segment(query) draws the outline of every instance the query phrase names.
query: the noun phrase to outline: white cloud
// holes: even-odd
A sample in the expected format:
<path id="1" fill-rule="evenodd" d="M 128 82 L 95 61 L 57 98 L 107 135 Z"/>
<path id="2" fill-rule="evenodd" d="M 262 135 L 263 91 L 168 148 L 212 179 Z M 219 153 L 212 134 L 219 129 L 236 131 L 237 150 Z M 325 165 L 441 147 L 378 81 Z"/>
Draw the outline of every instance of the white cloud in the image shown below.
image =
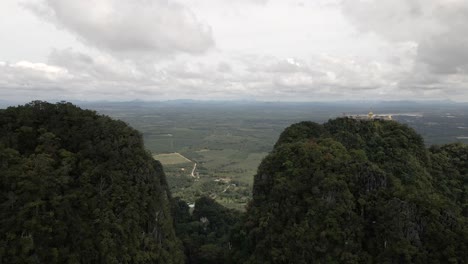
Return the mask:
<path id="1" fill-rule="evenodd" d="M 68 72 L 67 70 L 59 67 L 53 66 L 48 65 L 43 63 L 34 63 L 26 61 L 21 61 L 14 64 L 10 65 L 11 67 L 16 68 L 28 69 L 46 74 L 48 76 L 58 76 L 56 77 L 62 76 L 67 74 Z"/>
<path id="2" fill-rule="evenodd" d="M 210 27 L 200 22 L 191 10 L 174 1 L 162 0 L 102 0 L 98 1 L 90 0 L 42 0 L 38 2 L 29 2 L 26 6 L 40 16 L 55 24 L 59 27 L 77 35 L 80 40 L 85 43 L 114 54 L 128 56 L 146 56 L 150 55 L 163 56 L 180 53 L 203 53 L 214 45 Z"/>
<path id="3" fill-rule="evenodd" d="M 239 59 L 232 58 L 187 60 L 183 57 L 178 58 L 164 64 L 156 64 L 152 67 L 136 64 L 130 61 L 122 61 L 106 55 L 94 57 L 68 49 L 66 50 L 56 50 L 51 53 L 48 64 L 26 62 L 22 62 L 11 65 L 0 66 L 0 77 L 4 82 L 1 86 L 0 91 L 6 92 L 14 88 L 21 89 L 35 85 L 37 91 L 42 91 L 42 95 L 59 96 L 56 92 L 50 93 L 50 87 L 60 87 L 64 89 L 60 95 L 66 98 L 75 97 L 82 99 L 90 95 L 94 99 L 133 99 L 137 98 L 154 99 L 196 98 L 231 99 L 258 98 L 270 100 L 298 100 L 341 99 L 353 93 L 353 89 L 349 89 L 349 84 L 357 90 L 364 89 L 373 89 L 385 85 L 386 81 L 381 79 L 383 72 L 380 66 L 371 62 L 363 63 L 325 56 L 301 60 L 297 58 L 279 58 L 271 56 L 246 56 Z"/>
<path id="4" fill-rule="evenodd" d="M 13 29 L 5 31 L 5 26 L 0 25 L 0 34 L 7 36 L 0 45 L 0 60 L 13 62 L 0 62 L 0 96 L 55 98 L 124 100 L 129 99 L 172 99 L 183 98 L 208 99 L 312 100 L 440 98 L 468 100 L 468 95 L 464 90 L 468 82 L 468 38 L 463 33 L 468 22 L 468 4 L 460 0 L 322 0 L 313 1 L 255 0 L 205 0 L 201 1 L 181 0 L 23 0 L 33 13 L 18 13 L 12 4 L 15 0 L 5 0 L 11 13 L 1 9 L 5 2 L 0 2 L 0 13 L 3 17 L 14 16 L 19 29 L 24 29 L 20 22 L 23 15 L 31 15 L 22 22 L 37 30 L 36 35 L 41 36 L 40 28 L 45 28 L 54 41 L 41 37 L 16 38 Z"/>
<path id="5" fill-rule="evenodd" d="M 2 82 L 8 86 L 11 85 L 22 85 L 31 86 L 35 85 L 35 82 L 44 83 L 59 81 L 68 81 L 71 77 L 67 69 L 42 63 L 35 63 L 27 61 L 21 61 L 16 63 L 11 64 L 5 63 L 0 63 L 0 75 Z"/>

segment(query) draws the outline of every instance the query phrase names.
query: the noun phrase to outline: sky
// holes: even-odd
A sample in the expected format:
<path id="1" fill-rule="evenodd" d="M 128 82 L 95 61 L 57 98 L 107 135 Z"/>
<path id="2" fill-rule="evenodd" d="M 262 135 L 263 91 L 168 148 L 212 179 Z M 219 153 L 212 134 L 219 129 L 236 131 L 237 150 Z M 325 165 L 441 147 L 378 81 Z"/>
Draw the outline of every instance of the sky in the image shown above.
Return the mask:
<path id="1" fill-rule="evenodd" d="M 0 0 L 0 100 L 147 100 L 197 99 L 206 100 L 313 101 L 359 100 L 441 100 L 468 101 L 468 1 L 462 0 L 196 0 Z"/>

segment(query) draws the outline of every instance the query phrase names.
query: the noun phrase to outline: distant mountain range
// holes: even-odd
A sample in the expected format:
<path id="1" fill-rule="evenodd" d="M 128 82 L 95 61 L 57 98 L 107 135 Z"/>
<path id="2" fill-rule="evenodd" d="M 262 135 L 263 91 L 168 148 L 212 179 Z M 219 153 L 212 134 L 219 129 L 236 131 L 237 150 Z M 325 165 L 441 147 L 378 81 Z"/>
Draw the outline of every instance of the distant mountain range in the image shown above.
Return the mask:
<path id="1" fill-rule="evenodd" d="M 457 102 L 450 100 L 417 100 L 413 101 L 409 100 L 394 101 L 374 100 L 361 100 L 339 101 L 332 101 L 300 102 L 290 102 L 243 100 L 203 100 L 180 99 L 176 100 L 152 101 L 139 100 L 123 101 L 95 101 L 73 100 L 65 100 L 66 101 L 81 106 L 140 106 L 183 105 L 257 105 L 301 106 L 309 105 L 310 106 L 334 106 L 332 105 L 359 107 L 365 106 L 370 107 L 404 107 L 408 108 L 421 107 L 454 106 L 468 106 L 468 102 Z M 3 108 L 27 103 L 29 101 L 24 101 L 18 100 L 14 101 L 4 100 L 0 100 L 0 107 Z M 64 100 L 50 100 L 50 102 L 60 102 Z"/>

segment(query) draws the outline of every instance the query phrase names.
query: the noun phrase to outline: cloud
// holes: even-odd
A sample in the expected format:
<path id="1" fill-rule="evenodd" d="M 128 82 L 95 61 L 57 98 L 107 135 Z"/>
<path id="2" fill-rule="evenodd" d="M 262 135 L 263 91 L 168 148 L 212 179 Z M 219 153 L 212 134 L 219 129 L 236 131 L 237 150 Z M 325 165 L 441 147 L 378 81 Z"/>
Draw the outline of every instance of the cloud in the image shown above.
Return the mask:
<path id="1" fill-rule="evenodd" d="M 344 57 L 328 55 L 319 55 L 306 58 L 267 56 L 263 55 L 247 55 L 231 57 L 215 54 L 211 57 L 198 57 L 188 60 L 186 56 L 178 56 L 172 60 L 168 60 L 150 65 L 137 63 L 130 60 L 123 60 L 104 54 L 91 56 L 71 49 L 54 50 L 50 55 L 47 63 L 36 63 L 25 61 L 12 64 L 0 63 L 0 95 L 5 98 L 12 94 L 23 98 L 33 94 L 40 98 L 54 98 L 96 100 L 127 100 L 136 99 L 159 100 L 183 98 L 202 99 L 240 99 L 253 98 L 267 100 L 299 100 L 304 101 L 358 99 L 398 99 L 411 97 L 426 98 L 444 98 L 447 93 L 456 94 L 462 98 L 463 85 L 468 83 L 467 75 L 456 75 L 444 76 L 429 74 L 428 70 L 408 78 L 408 71 L 413 68 L 410 62 L 414 52 L 414 45 L 403 45 L 393 51 L 400 61 L 378 61 L 357 56 Z"/>
<path id="2" fill-rule="evenodd" d="M 84 0 L 80 1 L 72 0 L 42 0 L 38 2 L 29 2 L 26 6 L 36 14 L 44 18 L 58 26 L 74 34 L 84 43 L 110 53 L 122 56 L 146 56 L 150 55 L 159 56 L 165 56 L 180 53 L 199 54 L 205 52 L 215 45 L 210 27 L 199 21 L 193 12 L 177 2 L 170 0 Z"/>
<path id="3" fill-rule="evenodd" d="M 371 95 L 388 84 L 385 74 L 385 67 L 369 61 L 361 62 L 351 59 L 324 56 L 311 58 L 307 60 L 289 57 L 285 58 L 270 56 L 248 55 L 235 58 L 224 57 L 219 59 L 203 58 L 188 60 L 182 56 L 150 67 L 129 61 L 120 60 L 108 55 L 91 56 L 71 49 L 64 50 L 54 50 L 50 55 L 47 63 L 20 62 L 13 64 L 0 63 L 0 94 L 6 94 L 13 89 L 17 92 L 34 88 L 35 93 L 50 98 L 99 99 L 113 99 L 118 100 L 142 98 L 157 100 L 162 99 L 188 98 L 203 99 L 233 99 L 260 98 L 268 100 L 302 100 L 341 99 L 358 94 L 362 90 L 367 90 Z M 63 88 L 59 92 L 51 89 Z"/>
<path id="4" fill-rule="evenodd" d="M 306 65 L 306 63 L 300 60 L 293 58 L 289 58 L 282 60 L 278 60 L 266 66 L 268 67 L 264 70 L 271 72 L 276 73 L 288 73 L 307 72 L 311 72 L 310 68 Z"/>
<path id="5" fill-rule="evenodd" d="M 426 35 L 420 42 L 418 57 L 420 61 L 430 66 L 430 70 L 435 73 L 446 74 L 456 74 L 461 72 L 468 73 L 468 40 L 467 30 L 468 20 L 468 2 L 464 1 L 448 1 L 445 3 L 440 1 L 435 10 L 435 18 L 439 24 L 439 29 Z"/>
<path id="6" fill-rule="evenodd" d="M 0 62 L 0 96 L 37 96 L 43 98 L 101 99 L 112 100 L 146 99 L 151 100 L 184 98 L 205 99 L 317 100 L 366 99 L 445 98 L 468 100 L 465 90 L 468 83 L 468 37 L 463 34 L 468 23 L 468 4 L 460 0 L 320 0 L 310 2 L 271 0 L 202 0 L 23 0 L 34 13 L 50 22 L 47 27 L 56 36 L 49 39 L 49 49 L 34 58 L 22 51 L 38 49 L 31 41 L 21 41 L 13 37 L 4 41 L 18 47 L 15 56 L 3 56 L 2 60 L 19 61 L 15 63 Z M 30 12 L 25 12 L 38 23 L 36 29 L 45 25 Z"/>
<path id="7" fill-rule="evenodd" d="M 262 5 L 264 5 L 268 3 L 270 1 L 268 0 L 243 0 L 249 3 L 257 4 Z"/>
<path id="8" fill-rule="evenodd" d="M 66 91 L 59 84 L 66 83 L 71 77 L 67 70 L 63 68 L 49 65 L 42 63 L 34 63 L 27 61 L 22 61 L 12 64 L 4 62 L 0 62 L 0 97 L 6 99 L 21 99 L 28 98 L 33 99 L 43 92 L 48 95 L 55 94 L 59 94 Z"/>
<path id="9" fill-rule="evenodd" d="M 60 50 L 54 49 L 48 57 L 48 64 L 67 69 L 73 75 L 75 79 L 79 79 L 92 81 L 103 80 L 111 80 L 115 82 L 124 81 L 137 81 L 142 78 L 146 77 L 138 68 L 136 64 L 131 61 L 120 60 L 108 55 L 103 54 L 92 56 L 69 49 Z"/>
<path id="10" fill-rule="evenodd" d="M 21 61 L 12 64 L 4 62 L 0 63 L 0 85 L 9 86 L 12 84 L 16 84 L 19 86 L 30 86 L 38 84 L 38 85 L 51 82 L 58 81 L 64 81 L 69 79 L 70 77 L 68 70 L 60 67 L 49 65 L 42 63 L 35 63 L 27 61 Z"/>
<path id="11" fill-rule="evenodd" d="M 468 59 L 468 36 L 466 30 L 468 23 L 468 2 L 461 0 L 363 0 L 356 1 L 351 0 L 343 0 L 342 5 L 343 13 L 361 32 L 372 32 L 392 42 L 412 42 L 417 43 L 417 53 L 416 62 L 428 66 L 415 68 L 419 70 L 424 69 L 434 74 L 456 74 L 462 72 L 467 73 Z"/>

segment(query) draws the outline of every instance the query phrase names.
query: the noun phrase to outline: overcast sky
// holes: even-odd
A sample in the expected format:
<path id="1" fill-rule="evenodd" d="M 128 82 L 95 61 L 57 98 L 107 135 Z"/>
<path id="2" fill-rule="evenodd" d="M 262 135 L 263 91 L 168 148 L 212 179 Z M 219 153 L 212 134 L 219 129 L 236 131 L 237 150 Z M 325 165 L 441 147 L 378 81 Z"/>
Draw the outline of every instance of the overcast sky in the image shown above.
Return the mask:
<path id="1" fill-rule="evenodd" d="M 72 100 L 118 100 L 217 99 L 249 99 L 275 101 L 446 99 L 468 102 L 468 0 L 199 0 L 0 0 L 0 99 L 9 100 L 57 99 Z"/>

